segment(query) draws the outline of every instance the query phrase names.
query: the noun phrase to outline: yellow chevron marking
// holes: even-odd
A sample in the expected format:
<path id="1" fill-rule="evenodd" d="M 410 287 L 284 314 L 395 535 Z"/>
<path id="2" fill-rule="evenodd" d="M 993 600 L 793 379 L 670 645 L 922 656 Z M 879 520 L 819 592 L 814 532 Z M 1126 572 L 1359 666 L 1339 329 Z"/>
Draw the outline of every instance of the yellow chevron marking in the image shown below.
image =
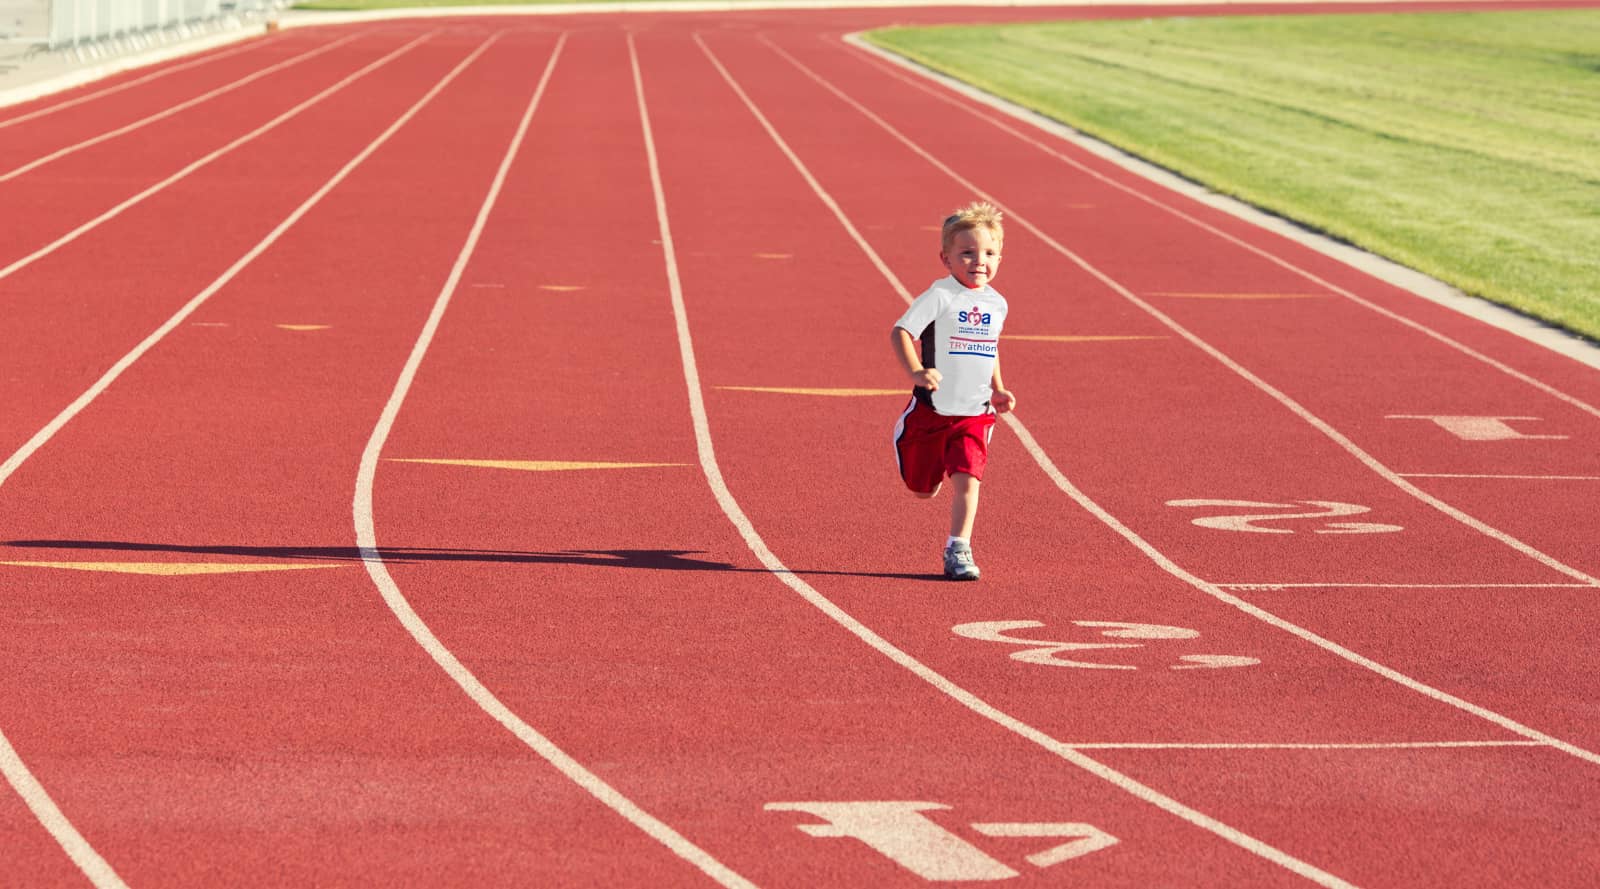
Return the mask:
<path id="1" fill-rule="evenodd" d="M 909 388 L 893 389 L 837 388 L 792 388 L 736 386 L 720 386 L 716 388 L 727 390 L 802 395 L 841 397 L 885 396 L 890 395 L 905 395 L 909 393 Z"/>
<path id="2" fill-rule="evenodd" d="M 1099 342 L 1153 340 L 1167 339 L 1167 336 L 1121 335 L 1002 335 L 1002 339 L 1028 341 L 1053 342 Z"/>
<path id="3" fill-rule="evenodd" d="M 793 254 L 785 253 L 757 253 L 753 255 L 757 258 L 766 259 L 787 259 L 792 258 Z"/>
<path id="4" fill-rule="evenodd" d="M 1226 292 L 1155 292 L 1150 295 L 1186 299 L 1255 300 L 1305 299 L 1323 298 L 1326 294 L 1290 293 L 1248 293 Z"/>
<path id="5" fill-rule="evenodd" d="M 276 327 L 285 330 L 298 332 L 330 329 L 331 325 L 301 324 L 277 324 Z"/>
<path id="6" fill-rule="evenodd" d="M 0 561 L 0 565 L 22 567 L 31 567 L 100 572 L 157 575 L 194 575 L 320 569 L 350 567 L 343 564 L 312 563 L 298 564 L 274 563 L 193 563 L 171 562 L 64 562 Z"/>
<path id="7" fill-rule="evenodd" d="M 690 464 L 679 463 L 590 462 L 580 461 L 527 461 L 425 458 L 388 458 L 393 462 L 417 463 L 503 469 L 526 471 L 558 471 L 604 469 L 620 469 L 685 466 Z"/>
<path id="8" fill-rule="evenodd" d="M 585 289 L 580 285 L 563 285 L 547 284 L 538 286 L 543 290 L 557 292 L 571 292 Z"/>

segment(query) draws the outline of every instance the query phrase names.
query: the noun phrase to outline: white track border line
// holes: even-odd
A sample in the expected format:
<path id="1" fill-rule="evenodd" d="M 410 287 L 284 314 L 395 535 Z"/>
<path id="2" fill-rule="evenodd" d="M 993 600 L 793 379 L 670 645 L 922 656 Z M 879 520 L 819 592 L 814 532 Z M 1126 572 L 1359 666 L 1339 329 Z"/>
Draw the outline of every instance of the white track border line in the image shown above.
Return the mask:
<path id="1" fill-rule="evenodd" d="M 426 33 L 345 77 L 322 91 L 250 132 L 192 162 L 166 178 L 150 186 L 30 254 L 0 268 L 0 281 L 34 262 L 50 254 L 215 160 L 275 128 L 413 48 L 437 32 Z M 0 484 L 6 475 L 0 471 Z"/>
<path id="2" fill-rule="evenodd" d="M 1600 369 L 1600 346 L 1495 303 L 1467 295 L 1452 286 L 1360 248 L 1336 242 L 1281 217 L 1271 215 L 1241 201 L 1220 194 L 1047 117 L 870 44 L 856 32 L 844 36 L 844 42 L 916 77 L 895 76 L 933 97 L 969 113 L 1087 175 L 1143 201 L 1358 304 L 1417 331 L 1583 411 L 1600 417 L 1600 409 L 1496 360 L 1422 324 L 1354 294 L 1266 250 L 1227 233 L 1155 197 L 1109 177 L 1047 145 L 930 87 L 928 80 L 1118 165 L 1150 182 L 1296 242 L 1408 292 L 1505 331 L 1594 368 Z"/>
<path id="3" fill-rule="evenodd" d="M 125 372 L 218 291 L 252 263 L 428 103 L 496 38 L 492 37 L 440 81 L 258 243 L 123 358 L 0 466 L 0 487 L 26 461 Z M 98 889 L 125 889 L 125 884 L 67 819 L 0 730 L 0 770 L 42 825 Z M 424 36 L 368 67 L 374 67 L 428 36 Z"/>
<path id="4" fill-rule="evenodd" d="M 1355 750 L 1407 750 L 1544 747 L 1549 746 L 1536 741 L 1424 741 L 1402 742 L 1343 742 L 1327 743 L 1305 742 L 1258 743 L 1200 742 L 1095 742 L 1070 744 L 1074 749 L 1083 750 L 1306 750 L 1332 751 Z"/>
<path id="5" fill-rule="evenodd" d="M 1182 803 L 1083 753 L 1037 728 L 1005 712 L 942 675 L 889 642 L 797 576 L 773 554 L 736 501 L 721 474 L 716 458 L 696 364 L 681 284 L 679 280 L 661 180 L 652 140 L 649 152 L 660 226 L 683 365 L 701 467 L 720 506 L 764 567 L 813 606 L 874 649 L 974 713 L 989 720 L 1139 799 L 1323 887 L 1348 887 L 1352 884 Z M 833 201 L 704 42 L 697 33 L 693 38 L 712 64 L 820 198 L 834 212 L 849 233 L 883 271 L 888 271 Z"/>
<path id="6" fill-rule="evenodd" d="M 362 561 L 388 607 L 416 642 L 477 705 L 573 783 L 723 886 L 753 889 L 754 885 L 633 802 L 527 723 L 501 701 L 444 645 L 415 611 L 387 570 L 378 546 L 373 509 L 375 477 L 383 449 L 411 385 L 485 227 L 568 37 L 562 32 L 460 252 L 388 399 L 361 459 L 353 502 L 354 527 Z"/>
<path id="7" fill-rule="evenodd" d="M 1591 763 L 1600 764 L 1600 755 L 1533 729 L 1503 715 L 1433 687 L 1361 655 L 1256 606 L 1183 569 L 1073 485 L 1057 467 L 1013 413 L 1001 416 L 1037 463 L 1064 493 L 1141 551 L 1166 572 L 1201 591 L 1264 622 L 1416 692 L 1476 716 L 1522 736 Z M 980 196 L 994 200 L 888 125 L 884 120 L 769 42 L 772 49 L 831 92 L 881 126 L 925 159 Z M 1057 243 L 1013 214 L 1012 218 L 1046 241 L 1064 251 Z M 1123 294 L 1126 290 L 1080 261 L 1074 260 Z M 910 294 L 896 278 L 888 280 L 905 301 L 910 301 Z M 872 252 L 867 240 L 856 236 L 862 250 Z M 1169 325 L 1192 340 L 1192 335 L 1173 324 Z M 1581 574 L 1586 586 L 1594 586 L 1593 579 Z M 855 228 L 841 219 L 854 236 Z"/>
<path id="8" fill-rule="evenodd" d="M 265 42 L 236 47 L 165 68 L 123 83 L 0 121 L 0 130 L 31 120 L 45 116 L 137 86 L 159 79 L 168 75 L 269 45 Z M 9 104 L 4 97 L 0 97 L 0 107 Z M 204 51 L 184 47 L 185 53 Z"/>
<path id="9" fill-rule="evenodd" d="M 1172 331 L 1279 403 L 1340 447 L 1373 472 L 1405 493 L 1462 524 L 1558 572 L 1600 589 L 1600 579 L 1571 566 L 1429 494 L 1397 474 L 1328 423 L 1209 343 L 1190 331 L 1052 237 L 1025 217 L 945 164 L 878 115 L 801 63 L 785 50 L 762 37 L 763 42 L 822 87 L 851 106 L 930 164 L 973 193 L 1003 208 L 1012 221 L 1031 232 L 1045 244 Z"/>
<path id="10" fill-rule="evenodd" d="M 1589 584 L 1531 583 L 1482 583 L 1474 582 L 1452 583 L 1396 583 L 1286 582 L 1282 583 L 1262 582 L 1213 582 L 1218 588 L 1265 591 L 1274 591 L 1299 588 L 1309 589 L 1330 588 L 1404 589 L 1591 589 Z"/>
<path id="11" fill-rule="evenodd" d="M 258 70 L 230 83 L 186 100 L 143 118 L 39 157 L 0 175 L 1 184 L 54 161 L 134 131 L 247 85 L 257 80 L 335 49 L 363 35 L 358 32 Z"/>
<path id="12" fill-rule="evenodd" d="M 1520 480 L 1586 481 L 1600 481 L 1600 476 L 1531 475 L 1503 474 L 1461 474 L 1439 473 L 1399 473 L 1400 477 L 1409 478 L 1477 479 Z"/>

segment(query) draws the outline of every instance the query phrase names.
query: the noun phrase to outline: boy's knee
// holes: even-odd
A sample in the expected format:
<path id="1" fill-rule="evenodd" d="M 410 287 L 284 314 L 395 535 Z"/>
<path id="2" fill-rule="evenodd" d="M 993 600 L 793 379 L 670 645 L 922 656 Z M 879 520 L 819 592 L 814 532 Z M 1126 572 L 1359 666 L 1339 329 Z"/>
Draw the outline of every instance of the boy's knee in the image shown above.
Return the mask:
<path id="1" fill-rule="evenodd" d="M 942 483 L 936 486 L 932 491 L 928 492 L 913 491 L 912 493 L 919 499 L 930 499 L 936 497 L 942 489 Z"/>

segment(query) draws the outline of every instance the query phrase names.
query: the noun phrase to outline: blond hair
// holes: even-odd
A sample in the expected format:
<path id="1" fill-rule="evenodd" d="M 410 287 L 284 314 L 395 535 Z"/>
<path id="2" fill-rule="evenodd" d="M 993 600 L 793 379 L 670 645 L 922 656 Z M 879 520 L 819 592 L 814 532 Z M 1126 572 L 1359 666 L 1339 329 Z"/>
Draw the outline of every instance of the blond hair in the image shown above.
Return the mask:
<path id="1" fill-rule="evenodd" d="M 1003 243 L 1004 234 L 1002 222 L 1002 214 L 998 207 L 986 201 L 976 201 L 955 211 L 944 220 L 942 227 L 942 249 L 948 252 L 957 233 L 980 228 L 984 228 L 991 232 L 997 242 Z"/>

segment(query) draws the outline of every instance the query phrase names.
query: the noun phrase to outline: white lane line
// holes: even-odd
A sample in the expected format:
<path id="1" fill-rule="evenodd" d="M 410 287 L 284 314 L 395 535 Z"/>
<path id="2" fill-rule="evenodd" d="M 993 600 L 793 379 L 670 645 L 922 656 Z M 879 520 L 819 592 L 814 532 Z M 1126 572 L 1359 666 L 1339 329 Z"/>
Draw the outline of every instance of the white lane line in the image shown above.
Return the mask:
<path id="1" fill-rule="evenodd" d="M 664 191 L 652 146 L 649 153 L 673 307 L 698 450 L 703 471 L 719 505 L 764 566 L 799 595 L 865 643 L 976 714 L 995 723 L 1139 799 L 1315 883 L 1329 887 L 1350 887 L 1349 883 L 1160 792 L 1088 756 L 1039 729 L 1003 711 L 899 649 L 790 571 L 769 549 L 726 485 L 715 457 L 707 413 L 705 409 L 667 215 Z M 697 33 L 694 39 L 718 72 L 821 199 L 905 300 L 910 296 L 750 98 Z"/>
<path id="2" fill-rule="evenodd" d="M 1485 741 L 1476 741 L 1313 743 L 1213 743 L 1155 742 L 1149 743 L 1129 742 L 1078 743 L 1070 746 L 1080 750 L 1316 750 L 1327 751 L 1350 750 L 1401 750 L 1545 747 L 1549 745 L 1534 741 Z"/>
<path id="3" fill-rule="evenodd" d="M 0 464 L 0 488 L 19 467 L 110 386 L 119 377 L 197 309 L 264 252 L 337 185 L 393 135 L 494 39 L 489 40 L 445 77 L 408 110 L 234 264 L 119 361 L 96 382 L 4 462 Z M 33 813 L 97 887 L 120 887 L 124 885 L 64 816 L 0 730 L 0 769 Z"/>
<path id="4" fill-rule="evenodd" d="M 1527 475 L 1505 474 L 1457 474 L 1435 473 L 1399 473 L 1404 478 L 1482 479 L 1523 480 L 1596 481 L 1600 481 L 1600 476 L 1566 475 Z"/>
<path id="5" fill-rule="evenodd" d="M 1163 570 L 1197 589 L 1262 621 L 1414 691 L 1484 719 L 1523 737 L 1553 746 L 1581 759 L 1600 764 L 1600 755 L 1547 735 L 1502 715 L 1432 687 L 1348 649 L 1264 610 L 1183 569 L 1073 485 L 1057 467 L 1013 413 L 1001 416 L 1039 466 L 1064 493 L 1142 552 Z M 878 116 L 825 80 L 771 42 L 768 46 L 818 83 L 890 132 L 896 138 L 975 193 L 993 200 L 891 127 Z M 893 276 L 887 280 L 905 302 L 912 300 L 909 291 Z M 864 240 L 857 240 L 861 249 L 870 252 L 873 248 Z"/>
<path id="6" fill-rule="evenodd" d="M 1285 583 L 1257 582 L 1253 583 L 1214 583 L 1217 587 L 1226 589 L 1268 591 L 1291 589 L 1356 588 L 1385 589 L 1591 589 L 1591 585 L 1576 583 L 1569 584 L 1557 583 L 1476 583 L 1472 582 L 1458 583 L 1349 583 L 1341 582 Z"/>
<path id="7" fill-rule="evenodd" d="M 1309 281 L 1418 332 L 1591 415 L 1600 417 L 1600 409 L 1403 315 L 1361 297 L 1261 247 L 1255 246 L 1148 194 L 1102 174 L 1050 146 L 935 89 L 926 81 L 932 79 L 995 110 L 1075 143 L 1149 180 L 1159 170 L 1102 142 L 1031 111 L 1012 104 L 874 46 L 852 33 L 844 41 L 878 60 L 887 74 L 945 103 L 955 106 L 1091 177 L 1258 256 Z M 1510 326 L 1506 320 L 1460 306 L 1459 301 L 1490 306 L 1509 317 L 1514 313 L 1487 301 L 1462 296 L 1444 304 L 1588 365 L 1600 367 L 1594 347 L 1562 333 L 1549 338 L 1549 328 L 1531 333 L 1525 325 Z M 1437 297 L 1419 293 L 1421 297 L 1441 302 Z M 1264 220 L 1246 219 L 1260 226 Z M 1221 208 L 1237 216 L 1236 210 Z"/>
<path id="8" fill-rule="evenodd" d="M 277 127 L 429 39 L 436 32 L 428 32 L 352 73 L 315 95 L 239 138 L 192 162 L 170 176 L 134 195 L 30 254 L 0 269 L 0 281 L 68 244 L 148 198 L 228 153 Z"/>
<path id="9" fill-rule="evenodd" d="M 45 116 L 144 84 L 178 72 L 253 50 L 281 41 L 281 37 L 274 40 L 249 43 L 183 63 L 167 67 L 138 78 L 5 120 L 0 121 L 1 129 Z"/>
<path id="10" fill-rule="evenodd" d="M 4 734 L 0 731 L 0 771 L 36 817 L 63 849 L 71 860 L 98 889 L 127 889 L 127 885 L 114 870 L 88 843 L 66 817 L 23 761 Z"/>
<path id="11" fill-rule="evenodd" d="M 1028 230 L 1045 244 L 1224 366 L 1288 409 L 1381 477 L 1409 495 L 1462 524 L 1558 572 L 1595 587 L 1600 587 L 1600 579 L 1569 565 L 1429 494 L 1401 477 L 1328 423 L 1209 343 L 1190 331 L 1049 235 L 1025 217 L 951 168 L 872 111 L 804 65 L 776 44 L 763 40 L 767 45 L 824 88 L 859 111 L 916 154 L 973 193 L 1003 209 L 1011 221 Z"/>
<path id="12" fill-rule="evenodd" d="M 0 175 L 0 184 L 59 159 L 129 133 L 252 83 L 257 80 L 335 49 L 359 37 L 359 32 L 259 70 L 228 84 L 187 100 L 141 119 L 45 155 Z"/>
<path id="13" fill-rule="evenodd" d="M 1008 414 L 1005 418 L 1034 459 L 1063 492 L 1143 552 L 1163 570 L 1215 598 L 1266 623 L 1416 692 L 1476 716 L 1531 740 L 1552 746 L 1585 761 L 1600 765 L 1600 755 L 1534 729 L 1503 715 L 1433 687 L 1373 660 L 1254 605 L 1186 571 L 1076 488 L 1057 468 L 1021 423 Z"/>
<path id="14" fill-rule="evenodd" d="M 724 886 L 749 888 L 754 886 L 660 820 L 655 818 L 545 737 L 503 703 L 443 644 L 414 610 L 386 568 L 378 547 L 373 510 L 375 476 L 384 446 L 418 370 L 485 227 L 564 47 L 568 35 L 562 32 L 499 167 L 468 236 L 385 405 L 360 462 L 353 505 L 353 515 L 356 537 L 364 565 L 388 607 L 417 643 L 470 699 L 562 774 L 616 813 Z"/>

